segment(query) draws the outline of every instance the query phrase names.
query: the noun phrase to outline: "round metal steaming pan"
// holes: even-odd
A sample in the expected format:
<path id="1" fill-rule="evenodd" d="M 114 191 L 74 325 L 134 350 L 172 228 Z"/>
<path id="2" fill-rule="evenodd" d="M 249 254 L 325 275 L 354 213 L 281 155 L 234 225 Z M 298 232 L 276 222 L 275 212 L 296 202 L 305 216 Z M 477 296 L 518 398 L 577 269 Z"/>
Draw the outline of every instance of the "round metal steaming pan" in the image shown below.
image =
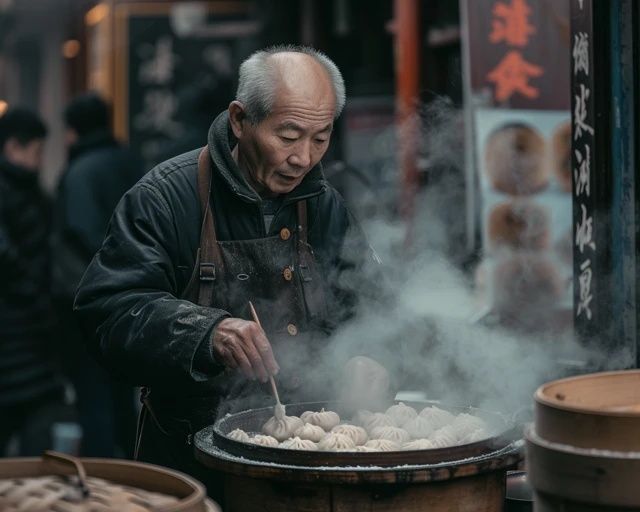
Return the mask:
<path id="1" fill-rule="evenodd" d="M 389 475 L 385 475 L 385 470 L 392 472 L 394 479 L 416 481 L 415 470 L 422 470 L 422 476 L 416 477 L 422 481 L 443 480 L 516 465 L 522 458 L 521 428 L 515 426 L 499 414 L 468 407 L 443 407 L 455 413 L 467 412 L 483 418 L 498 435 L 479 442 L 440 449 L 408 451 L 380 452 L 328 452 L 291 450 L 259 446 L 235 441 L 225 436 L 237 427 L 249 432 L 259 432 L 265 421 L 273 415 L 273 407 L 245 411 L 221 418 L 213 425 L 197 433 L 195 440 L 196 458 L 209 467 L 223 471 L 256 476 L 286 472 L 306 473 L 311 479 L 318 478 L 311 476 L 319 470 L 325 480 L 333 471 L 337 480 L 363 481 L 362 472 L 370 472 L 367 481 L 389 481 Z M 318 411 L 322 408 L 341 411 L 338 403 L 315 402 L 287 405 L 287 415 L 298 415 L 307 410 Z M 431 403 L 408 404 L 421 408 Z M 298 474 L 296 478 L 306 479 L 304 475 Z M 347 477 L 347 473 L 352 473 L 352 477 Z"/>

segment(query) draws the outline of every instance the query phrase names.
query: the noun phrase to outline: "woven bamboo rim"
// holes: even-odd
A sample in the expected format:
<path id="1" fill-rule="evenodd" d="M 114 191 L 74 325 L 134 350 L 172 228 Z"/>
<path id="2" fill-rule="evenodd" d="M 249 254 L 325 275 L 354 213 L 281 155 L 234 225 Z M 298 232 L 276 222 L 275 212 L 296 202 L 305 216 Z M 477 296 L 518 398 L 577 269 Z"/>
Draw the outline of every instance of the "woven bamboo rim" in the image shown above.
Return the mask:
<path id="1" fill-rule="evenodd" d="M 0 460 L 0 510 L 8 512 L 19 511 L 38 512 L 42 511 L 67 512 L 103 512 L 116 510 L 120 512 L 143 512 L 151 510 L 161 512 L 212 512 L 220 510 L 206 498 L 205 488 L 199 482 L 181 473 L 155 465 L 112 459 L 81 459 L 47 451 L 42 458 L 21 458 Z"/>

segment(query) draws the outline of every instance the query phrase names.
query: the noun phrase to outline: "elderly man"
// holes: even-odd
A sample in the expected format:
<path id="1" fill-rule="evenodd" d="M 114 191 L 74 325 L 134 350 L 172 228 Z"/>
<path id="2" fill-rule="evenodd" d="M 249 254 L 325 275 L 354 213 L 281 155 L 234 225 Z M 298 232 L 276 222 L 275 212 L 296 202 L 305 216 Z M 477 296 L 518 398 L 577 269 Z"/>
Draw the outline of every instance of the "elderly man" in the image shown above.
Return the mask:
<path id="1" fill-rule="evenodd" d="M 257 52 L 241 65 L 236 100 L 212 122 L 206 148 L 181 155 L 156 167 L 125 195 L 114 215 L 105 242 L 85 274 L 74 306 L 97 339 L 94 348 L 106 366 L 145 387 L 138 452 L 141 459 L 179 468 L 207 481 L 192 458 L 191 435 L 223 412 L 267 403 L 269 375 L 277 375 L 284 401 L 315 398 L 309 382 L 316 358 L 327 347 L 323 342 L 336 324 L 349 315 L 356 298 L 341 284 L 347 270 L 351 281 L 366 262 L 376 258 L 336 192 L 324 181 L 320 161 L 328 147 L 334 121 L 346 103 L 342 75 L 331 60 L 313 49 L 294 47 L 279 47 Z M 248 307 L 249 300 L 255 305 L 263 327 L 252 321 Z"/>

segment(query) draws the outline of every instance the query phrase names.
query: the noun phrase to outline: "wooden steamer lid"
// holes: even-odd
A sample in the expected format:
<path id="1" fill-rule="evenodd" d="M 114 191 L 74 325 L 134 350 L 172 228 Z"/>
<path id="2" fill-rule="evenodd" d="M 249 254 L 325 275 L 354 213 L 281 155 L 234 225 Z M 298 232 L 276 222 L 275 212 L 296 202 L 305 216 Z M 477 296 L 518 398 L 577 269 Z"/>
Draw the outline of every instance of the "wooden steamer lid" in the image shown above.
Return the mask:
<path id="1" fill-rule="evenodd" d="M 565 444 L 577 447 L 619 451 L 640 451 L 640 369 L 590 374 L 553 381 L 541 386 L 535 393 L 535 428 L 537 436 L 551 442 Z"/>
<path id="2" fill-rule="evenodd" d="M 81 459 L 54 452 L 45 452 L 42 458 L 28 458 L 0 459 L 0 511 L 41 512 L 52 510 L 59 512 L 103 512 L 116 510 L 120 512 L 220 512 L 219 508 L 207 498 L 205 489 L 199 482 L 181 473 L 158 466 L 124 460 L 91 458 Z"/>

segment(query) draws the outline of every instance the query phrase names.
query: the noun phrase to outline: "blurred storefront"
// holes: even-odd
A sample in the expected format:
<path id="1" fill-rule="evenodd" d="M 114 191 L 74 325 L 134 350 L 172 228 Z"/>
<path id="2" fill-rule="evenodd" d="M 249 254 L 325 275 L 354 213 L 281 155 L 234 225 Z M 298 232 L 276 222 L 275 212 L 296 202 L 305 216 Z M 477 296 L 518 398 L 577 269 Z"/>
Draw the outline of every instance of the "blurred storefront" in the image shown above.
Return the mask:
<path id="1" fill-rule="evenodd" d="M 441 219 L 447 224 L 446 253 L 455 263 L 475 273 L 489 310 L 502 304 L 511 320 L 522 313 L 508 293 L 530 303 L 555 306 L 547 327 L 568 332 L 576 322 L 578 333 L 597 332 L 609 339 L 617 338 L 635 361 L 637 341 L 637 268 L 638 193 L 635 185 L 636 63 L 638 56 L 637 5 L 629 0 L 585 0 L 549 2 L 534 0 L 386 0 L 378 3 L 361 0 L 238 0 L 186 1 L 136 0 L 0 0 L 0 105 L 22 103 L 39 109 L 51 126 L 44 183 L 52 190 L 65 158 L 60 112 L 70 97 L 89 88 L 100 91 L 113 102 L 115 132 L 143 155 L 147 168 L 172 154 L 203 144 L 207 123 L 232 99 L 238 64 L 255 49 L 277 43 L 307 43 L 331 55 L 345 75 L 348 101 L 326 160 L 341 164 L 330 169 L 337 174 L 352 173 L 351 179 L 377 206 L 408 221 L 407 246 L 422 233 L 414 203 L 417 191 L 444 183 L 448 190 L 446 201 L 460 206 L 456 215 Z M 596 130 L 589 152 L 576 145 L 576 97 L 581 99 L 582 87 L 589 88 L 594 111 L 585 123 Z M 528 164 L 530 182 L 514 184 L 504 163 L 515 150 Z M 584 301 L 599 289 L 601 319 L 616 317 L 616 327 L 594 327 Z M 584 258 L 592 243 L 582 237 L 576 246 L 577 228 L 584 227 L 582 205 L 591 216 L 597 254 Z M 589 80 L 600 77 L 597 83 L 576 82 L 585 66 L 574 58 L 583 48 L 592 33 Z M 590 162 L 593 195 L 583 198 L 585 162 Z M 533 276 L 516 286 L 510 275 L 522 278 L 523 270 Z M 593 15 L 586 22 L 576 15 L 585 9 Z"/>

